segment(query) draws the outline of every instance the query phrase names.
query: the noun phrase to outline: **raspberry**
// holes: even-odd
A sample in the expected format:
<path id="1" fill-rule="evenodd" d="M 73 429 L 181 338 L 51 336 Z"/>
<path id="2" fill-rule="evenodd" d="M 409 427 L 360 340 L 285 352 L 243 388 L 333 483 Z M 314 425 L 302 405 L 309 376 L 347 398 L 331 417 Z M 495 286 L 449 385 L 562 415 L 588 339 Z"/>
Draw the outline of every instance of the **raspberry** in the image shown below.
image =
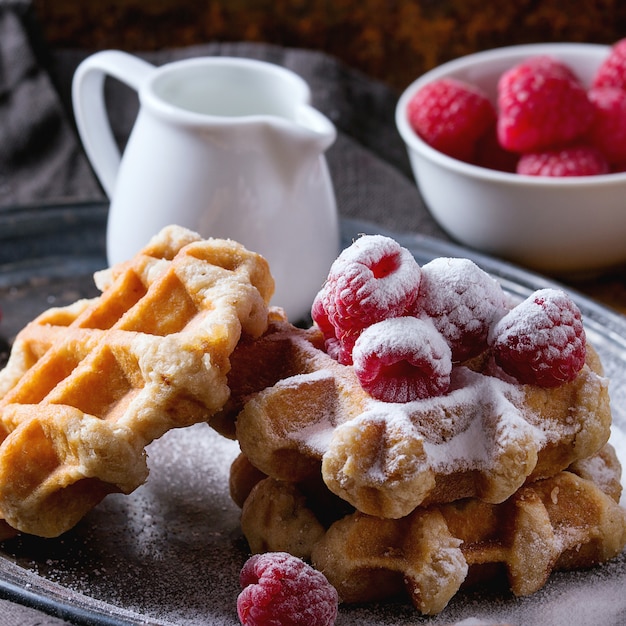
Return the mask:
<path id="1" fill-rule="evenodd" d="M 498 141 L 496 127 L 494 126 L 479 140 L 476 146 L 476 151 L 473 163 L 484 168 L 511 173 L 515 173 L 517 164 L 520 155 L 504 149 Z"/>
<path id="2" fill-rule="evenodd" d="M 583 144 L 564 148 L 528 153 L 521 156 L 517 168 L 517 173 L 522 175 L 561 177 L 596 175 L 609 173 L 609 165 L 603 154 L 595 147 Z"/>
<path id="3" fill-rule="evenodd" d="M 352 364 L 351 354 L 353 342 L 350 345 L 349 350 L 343 348 L 333 325 L 330 320 L 326 308 L 327 292 L 326 286 L 319 291 L 314 300 L 311 311 L 311 317 L 321 331 L 324 338 L 325 348 L 326 352 L 334 359 L 343 364 Z M 347 343 L 347 337 L 346 333 L 341 333 L 344 337 L 344 342 Z"/>
<path id="4" fill-rule="evenodd" d="M 522 383 L 539 385 L 545 387 L 554 387 L 573 380 L 584 364 L 586 353 L 586 340 L 580 311 L 574 302 L 562 291 L 555 289 L 540 289 L 516 306 L 494 326 L 491 336 L 491 341 L 496 362 L 505 372 L 514 377 Z"/>
<path id="5" fill-rule="evenodd" d="M 626 39 L 622 39 L 613 45 L 607 57 L 600 66 L 594 78 L 592 85 L 593 88 L 600 87 L 613 87 L 622 89 L 626 89 Z"/>
<path id="6" fill-rule="evenodd" d="M 448 155 L 461 160 L 468 161 L 472 159 L 476 142 L 495 122 L 496 116 L 495 108 L 484 93 L 476 87 L 454 79 L 441 79 L 424 85 L 412 98 L 407 107 L 408 120 L 414 131 L 432 147 Z"/>
<path id="7" fill-rule="evenodd" d="M 365 329 L 357 340 L 353 351 L 354 371 L 361 385 L 372 397 L 385 402 L 406 402 L 438 395 L 445 393 L 449 387 L 452 365 L 450 348 L 443 338 L 429 321 L 408 316 L 381 321 Z"/>
<path id="8" fill-rule="evenodd" d="M 469 259 L 441 257 L 431 261 L 422 267 L 422 280 L 414 314 L 428 316 L 450 346 L 453 361 L 463 361 L 484 351 L 487 347 L 487 337 L 492 324 L 507 311 L 506 297 L 499 283 Z"/>
<path id="9" fill-rule="evenodd" d="M 589 132 L 588 137 L 592 144 L 602 152 L 610 164 L 626 161 L 626 91 L 612 87 L 592 88 L 588 93 L 589 98 L 595 109 L 595 117 Z"/>
<path id="10" fill-rule="evenodd" d="M 254 555 L 244 565 L 240 574 L 240 583 L 243 589 L 237 600 L 237 608 L 239 619 L 244 626 L 331 626 L 335 623 L 338 607 L 338 594 L 322 573 L 316 570 L 302 560 L 284 552 L 274 552 Z"/>
<path id="11" fill-rule="evenodd" d="M 500 113 L 497 124 L 498 136 L 501 145 L 508 150 L 522 153 L 541 150 L 572 141 L 583 135 L 591 124 L 593 117 L 593 107 L 589 101 L 585 90 L 569 69 L 559 62 L 541 57 L 522 62 L 504 73 L 498 83 L 498 104 Z"/>
<path id="12" fill-rule="evenodd" d="M 364 328 L 385 318 L 402 316 L 413 304 L 417 296 L 422 271 L 412 254 L 391 238 L 379 235 L 364 235 L 341 253 L 331 267 L 326 284 L 319 295 L 320 302 L 316 306 L 315 315 L 323 325 L 331 324 L 341 348 L 341 363 L 350 364 L 353 344 Z"/>
<path id="13" fill-rule="evenodd" d="M 569 80 L 580 81 L 576 75 L 568 65 L 547 54 L 542 55 L 536 55 L 523 61 L 523 65 L 529 69 L 536 72 L 547 73 L 562 77 Z"/>

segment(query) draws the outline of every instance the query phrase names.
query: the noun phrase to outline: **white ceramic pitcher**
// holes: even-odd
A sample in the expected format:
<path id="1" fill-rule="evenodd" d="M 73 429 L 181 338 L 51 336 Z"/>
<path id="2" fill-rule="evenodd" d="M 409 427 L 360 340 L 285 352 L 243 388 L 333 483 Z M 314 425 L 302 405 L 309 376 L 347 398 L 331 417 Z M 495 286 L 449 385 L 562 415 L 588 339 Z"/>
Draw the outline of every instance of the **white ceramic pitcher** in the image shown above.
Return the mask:
<path id="1" fill-rule="evenodd" d="M 161 228 L 173 222 L 199 232 L 203 237 L 231 238 L 266 256 L 277 284 L 273 304 L 284 307 L 291 320 L 296 321 L 309 313 L 312 301 L 339 250 L 339 232 L 336 203 L 324 153 L 337 137 L 335 127 L 325 116 L 310 106 L 310 88 L 302 78 L 281 66 L 250 59 L 223 57 L 202 57 L 177 61 L 158 67 L 121 51 L 108 50 L 92 55 L 82 62 L 74 74 L 72 99 L 77 126 L 88 157 L 110 201 L 107 235 L 107 254 L 110 265 L 131 257 Z M 111 75 L 138 92 L 140 109 L 122 157 L 113 136 L 104 99 L 104 79 Z"/>

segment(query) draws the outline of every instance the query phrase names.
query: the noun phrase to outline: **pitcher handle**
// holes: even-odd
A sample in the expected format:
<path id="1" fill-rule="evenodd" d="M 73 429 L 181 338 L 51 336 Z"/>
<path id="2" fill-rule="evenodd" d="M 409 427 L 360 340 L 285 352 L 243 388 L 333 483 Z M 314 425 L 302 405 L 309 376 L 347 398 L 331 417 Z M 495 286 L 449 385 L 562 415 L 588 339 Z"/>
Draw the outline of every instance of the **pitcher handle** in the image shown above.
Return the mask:
<path id="1" fill-rule="evenodd" d="M 114 77 L 136 91 L 147 76 L 155 70 L 155 66 L 139 58 L 127 53 L 115 50 L 105 50 L 94 54 L 83 60 L 74 73 L 72 85 L 72 102 L 77 129 L 84 148 L 90 162 L 108 197 L 112 198 L 121 158 L 121 154 L 113 135 L 106 109 L 104 94 L 104 81 L 107 75 Z"/>

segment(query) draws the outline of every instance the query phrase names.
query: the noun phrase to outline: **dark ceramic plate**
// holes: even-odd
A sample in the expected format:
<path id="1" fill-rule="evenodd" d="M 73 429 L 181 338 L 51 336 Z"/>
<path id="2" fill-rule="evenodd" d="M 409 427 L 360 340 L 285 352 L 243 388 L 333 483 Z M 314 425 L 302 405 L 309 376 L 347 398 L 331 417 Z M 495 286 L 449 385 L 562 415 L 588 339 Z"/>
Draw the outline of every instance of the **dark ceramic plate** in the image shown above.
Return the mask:
<path id="1" fill-rule="evenodd" d="M 238 525 L 238 510 L 228 497 L 228 467 L 238 450 L 236 444 L 218 437 L 208 426 L 200 425 L 169 433 L 148 447 L 151 474 L 147 482 L 130 496 L 109 496 L 64 537 L 46 540 L 24 536 L 0 545 L 0 595 L 80 624 L 237 625 L 236 604 L 239 570 L 248 553 Z M 8 343 L 20 328 L 42 310 L 98 294 L 92 282 L 92 272 L 105 266 L 104 240 L 106 205 L 80 205 L 0 210 L 0 334 Z M 529 598 L 515 599 L 502 591 L 461 592 L 438 617 L 421 617 L 407 604 L 389 603 L 363 607 L 342 607 L 336 625 L 365 625 L 448 624 L 471 617 L 520 626 L 542 624 L 576 626 L 626 624 L 626 554 L 589 572 L 555 573 L 544 589 Z M 601 354 L 610 380 L 615 423 L 612 439 L 622 457 L 626 451 L 626 325 L 622 317 L 574 293 L 585 317 L 588 336 Z M 422 264 L 437 256 L 468 256 L 499 279 L 508 292 L 522 297 L 553 283 L 512 266 L 440 241 L 420 236 L 396 236 Z M 363 232 L 378 232 L 374 225 L 343 221 L 344 242 Z"/>

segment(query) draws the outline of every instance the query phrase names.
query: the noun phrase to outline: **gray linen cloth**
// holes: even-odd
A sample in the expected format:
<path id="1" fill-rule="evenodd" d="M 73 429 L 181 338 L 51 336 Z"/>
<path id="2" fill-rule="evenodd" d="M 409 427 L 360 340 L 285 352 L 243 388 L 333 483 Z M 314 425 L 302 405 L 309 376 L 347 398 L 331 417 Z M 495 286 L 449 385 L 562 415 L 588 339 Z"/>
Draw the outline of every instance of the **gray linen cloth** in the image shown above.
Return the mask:
<path id="1" fill-rule="evenodd" d="M 185 57 L 207 55 L 245 56 L 269 61 L 288 67 L 302 76 L 311 86 L 314 105 L 334 122 L 338 130 L 338 140 L 326 153 L 335 189 L 339 211 L 342 216 L 375 222 L 388 229 L 423 233 L 445 238 L 426 210 L 412 176 L 404 146 L 395 129 L 394 114 L 397 95 L 382 83 L 374 81 L 321 52 L 250 43 L 208 43 L 202 46 L 149 53 L 142 56 L 156 65 Z M 0 0 L 0 207 L 49 204 L 106 199 L 83 152 L 73 124 L 70 101 L 71 78 L 77 65 L 89 51 L 48 50 L 39 37 L 37 25 L 28 2 Z M 107 86 L 107 99 L 114 132 L 122 148 L 138 111 L 136 94 L 112 80 Z M 0 598 L 0 626 L 59 626 L 67 616 L 53 616 Z"/>
<path id="2" fill-rule="evenodd" d="M 43 51 L 28 3 L 0 1 L 0 205 L 38 203 L 53 199 L 87 199 L 98 193 L 98 187 L 77 141 L 70 122 L 42 58 Z"/>

